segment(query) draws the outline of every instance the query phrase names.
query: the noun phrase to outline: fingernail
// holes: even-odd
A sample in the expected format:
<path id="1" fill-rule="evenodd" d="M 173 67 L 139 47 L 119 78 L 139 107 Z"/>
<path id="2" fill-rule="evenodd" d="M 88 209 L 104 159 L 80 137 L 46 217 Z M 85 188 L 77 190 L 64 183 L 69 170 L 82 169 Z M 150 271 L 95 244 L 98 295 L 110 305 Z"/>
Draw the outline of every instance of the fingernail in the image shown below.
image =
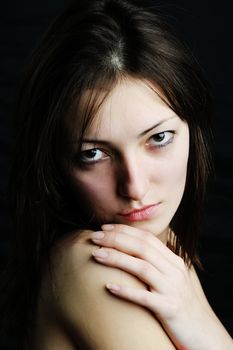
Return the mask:
<path id="1" fill-rule="evenodd" d="M 114 292 L 118 292 L 120 290 L 120 286 L 116 284 L 108 283 L 106 286 L 107 289 L 114 293 Z"/>
<path id="2" fill-rule="evenodd" d="M 94 232 L 91 237 L 93 240 L 100 240 L 104 238 L 105 234 L 101 231 L 96 231 L 98 232 Z"/>
<path id="3" fill-rule="evenodd" d="M 92 254 L 94 257 L 95 258 L 106 258 L 108 255 L 107 251 L 103 249 L 99 249 L 94 251 L 93 250 Z"/>
<path id="4" fill-rule="evenodd" d="M 114 227 L 114 225 L 110 224 L 105 224 L 101 226 L 102 229 L 108 231 L 113 229 Z"/>

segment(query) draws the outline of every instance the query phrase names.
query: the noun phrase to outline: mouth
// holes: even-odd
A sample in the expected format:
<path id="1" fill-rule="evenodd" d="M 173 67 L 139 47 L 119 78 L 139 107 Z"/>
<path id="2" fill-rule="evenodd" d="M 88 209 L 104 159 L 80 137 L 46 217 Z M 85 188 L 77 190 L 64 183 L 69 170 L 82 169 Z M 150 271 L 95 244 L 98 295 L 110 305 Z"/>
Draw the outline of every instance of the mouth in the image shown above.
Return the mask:
<path id="1" fill-rule="evenodd" d="M 141 208 L 123 212 L 118 214 L 118 215 L 122 217 L 128 221 L 132 222 L 148 220 L 152 218 L 155 214 L 157 210 L 160 203 L 155 204 L 146 206 L 145 206 Z"/>

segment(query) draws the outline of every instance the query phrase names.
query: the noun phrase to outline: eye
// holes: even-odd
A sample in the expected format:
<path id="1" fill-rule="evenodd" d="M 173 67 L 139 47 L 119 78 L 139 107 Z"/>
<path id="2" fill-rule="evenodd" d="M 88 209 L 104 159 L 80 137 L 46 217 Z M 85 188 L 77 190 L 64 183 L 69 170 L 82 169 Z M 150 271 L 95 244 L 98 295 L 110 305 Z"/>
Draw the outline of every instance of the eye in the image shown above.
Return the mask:
<path id="1" fill-rule="evenodd" d="M 151 136 L 147 143 L 148 146 L 152 147 L 161 148 L 159 147 L 164 147 L 173 141 L 174 137 L 174 131 L 165 131 L 163 132 L 162 132 L 155 134 Z"/>
<path id="2" fill-rule="evenodd" d="M 101 150 L 97 148 L 92 148 L 94 149 L 84 150 L 86 151 L 81 151 L 78 157 L 78 161 L 82 164 L 93 164 L 102 160 L 106 159 L 108 156 L 106 153 Z"/>

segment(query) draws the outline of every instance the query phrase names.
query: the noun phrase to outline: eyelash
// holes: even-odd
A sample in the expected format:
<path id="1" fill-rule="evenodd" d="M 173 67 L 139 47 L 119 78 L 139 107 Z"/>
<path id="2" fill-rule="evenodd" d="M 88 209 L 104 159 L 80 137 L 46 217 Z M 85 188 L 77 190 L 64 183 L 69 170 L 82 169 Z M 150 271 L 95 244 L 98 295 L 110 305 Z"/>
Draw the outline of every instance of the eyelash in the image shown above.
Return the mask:
<path id="1" fill-rule="evenodd" d="M 75 156 L 77 163 L 81 166 L 90 166 L 100 162 L 104 160 L 109 157 L 109 155 L 106 151 L 101 149 L 102 148 L 93 148 L 91 149 L 85 150 L 80 152 L 76 158 Z M 167 130 L 169 131 L 165 131 L 152 135 L 146 143 L 146 146 L 150 147 L 152 149 L 157 149 L 165 147 L 169 144 L 173 142 L 175 131 L 173 130 Z M 165 138 L 167 134 L 171 134 L 172 136 L 164 143 L 153 145 L 150 141 L 157 136 L 157 137 L 162 134 Z M 106 155 L 102 158 L 96 160 L 90 159 L 92 160 L 84 160 L 85 156 L 88 157 L 88 153 L 89 155 L 94 152 L 98 152 L 99 151 Z M 157 142 L 161 142 L 159 141 L 154 141 Z"/>
<path id="2" fill-rule="evenodd" d="M 79 165 L 84 166 L 88 166 L 93 165 L 103 160 L 108 157 L 108 153 L 100 148 L 91 148 L 93 149 L 84 150 L 86 151 L 81 151 L 76 158 L 77 161 Z M 103 156 L 105 157 L 98 160 L 84 160 L 85 155 L 87 158 L 89 153 L 90 155 L 93 152 L 97 152 L 99 151 L 106 155 L 107 156 Z"/>
<path id="3" fill-rule="evenodd" d="M 171 138 L 170 136 L 169 139 L 165 142 L 160 144 L 154 145 L 151 146 L 153 148 L 160 148 L 165 147 L 169 144 L 173 142 L 175 131 L 173 130 L 168 130 L 166 131 L 162 131 L 164 132 L 157 133 L 151 136 L 146 144 L 149 146 L 150 146 L 149 142 L 150 142 L 150 140 L 162 134 L 164 135 L 169 134 L 171 134 Z M 158 140 L 157 142 L 159 142 Z"/>

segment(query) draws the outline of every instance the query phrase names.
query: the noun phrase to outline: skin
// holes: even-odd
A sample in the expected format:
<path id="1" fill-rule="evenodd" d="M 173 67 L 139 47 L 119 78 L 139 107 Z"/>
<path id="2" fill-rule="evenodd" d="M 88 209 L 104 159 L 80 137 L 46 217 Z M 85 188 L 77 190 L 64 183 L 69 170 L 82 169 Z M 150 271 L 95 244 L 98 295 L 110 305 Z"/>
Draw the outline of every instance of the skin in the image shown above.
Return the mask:
<path id="1" fill-rule="evenodd" d="M 93 256 L 98 262 L 124 270 L 140 279 L 148 286 L 148 290 L 133 289 L 114 284 L 107 284 L 108 290 L 114 294 L 149 308 L 160 320 L 169 335 L 179 348 L 185 346 L 191 349 L 199 349 L 203 342 L 203 349 L 213 345 L 197 336 L 202 332 L 205 322 L 211 322 L 213 315 L 209 307 L 200 301 L 194 289 L 184 262 L 159 241 L 167 244 L 169 224 L 177 209 L 182 198 L 185 186 L 189 149 L 189 126 L 177 116 L 160 97 L 159 90 L 155 91 L 146 83 L 138 80 L 126 79 L 117 85 L 105 102 L 85 135 L 81 154 L 79 156 L 83 165 L 74 166 L 71 173 L 72 182 L 76 192 L 82 199 L 84 210 L 94 215 L 97 222 L 102 224 L 110 223 L 115 225 L 102 226 L 102 231 L 93 234 L 92 241 L 97 244 L 111 249 L 101 249 L 93 252 Z M 129 220 L 127 216 L 118 215 L 133 209 L 138 209 L 151 204 L 156 206 L 155 214 L 144 220 Z M 184 332 L 190 320 L 192 314 L 198 342 L 194 344 L 193 330 Z M 208 327 L 205 332 L 210 336 Z"/>
<path id="2" fill-rule="evenodd" d="M 92 241 L 103 247 L 93 252 L 94 259 L 99 262 L 108 266 L 113 266 L 123 270 L 137 277 L 146 284 L 147 289 L 137 289 L 129 287 L 125 285 L 114 283 L 107 283 L 106 288 L 112 293 L 117 296 L 148 308 L 161 322 L 167 333 L 177 348 L 177 349 L 200 350 L 214 349 L 218 350 L 226 348 L 232 349 L 232 342 L 229 336 L 213 312 L 206 299 L 202 290 L 194 269 L 189 270 L 181 258 L 177 256 L 172 252 L 153 235 L 149 232 L 137 231 L 125 225 L 114 225 L 110 228 L 103 225 L 102 238 L 99 237 L 99 233 L 92 234 Z"/>
<path id="3" fill-rule="evenodd" d="M 69 176 L 75 192 L 87 215 L 94 215 L 96 222 L 102 226 L 100 231 L 76 233 L 53 250 L 53 279 L 48 272 L 44 278 L 38 310 L 39 327 L 35 336 L 35 350 L 64 349 L 127 350 L 131 348 L 138 350 L 143 348 L 164 350 L 173 349 L 202 350 L 219 350 L 232 349 L 232 340 L 215 315 L 207 301 L 193 267 L 188 269 L 183 260 L 167 247 L 169 224 L 180 203 L 185 186 L 189 147 L 189 132 L 187 124 L 177 117 L 156 92 L 143 82 L 127 79 L 118 84 L 106 100 L 86 134 L 81 154 L 76 154 Z M 132 220 L 118 213 L 156 203 L 156 209 L 152 215 L 142 220 Z M 152 129 L 158 122 L 160 125 Z"/>
<path id="4" fill-rule="evenodd" d="M 76 194 L 84 209 L 90 216 L 94 215 L 97 222 L 101 224 L 112 223 L 126 224 L 136 228 L 142 228 L 151 232 L 165 242 L 169 224 L 177 209 L 184 191 L 186 176 L 189 148 L 189 132 L 187 124 L 180 119 L 161 99 L 158 94 L 146 83 L 127 79 L 120 82 L 107 99 L 85 135 L 81 154 L 77 154 L 77 159 L 82 160 L 81 164 L 73 164 L 70 176 Z M 133 222 L 118 214 L 134 209 L 138 209 L 151 204 L 157 206 L 155 214 L 149 220 L 137 221 Z"/>

